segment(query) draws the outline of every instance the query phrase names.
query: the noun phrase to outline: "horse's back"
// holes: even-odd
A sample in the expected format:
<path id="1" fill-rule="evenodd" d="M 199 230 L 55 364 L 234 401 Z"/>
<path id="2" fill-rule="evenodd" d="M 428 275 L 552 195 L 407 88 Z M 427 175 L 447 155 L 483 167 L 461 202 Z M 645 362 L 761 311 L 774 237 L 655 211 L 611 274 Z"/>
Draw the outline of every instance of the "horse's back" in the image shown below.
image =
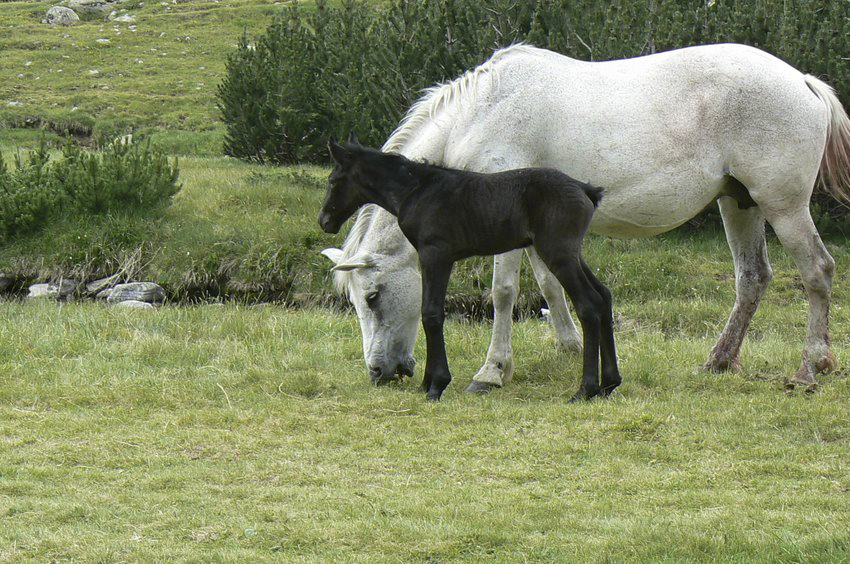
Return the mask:
<path id="1" fill-rule="evenodd" d="M 751 190 L 764 191 L 773 178 L 765 178 L 766 167 L 773 167 L 772 176 L 807 173 L 800 183 L 812 185 L 823 150 L 826 122 L 823 105 L 807 86 L 804 75 L 777 58 L 753 47 L 725 44 L 689 48 L 630 59 L 602 62 L 578 61 L 553 52 L 524 46 L 499 52 L 492 68 L 499 78 L 488 82 L 488 90 L 479 94 L 479 101 L 450 124 L 445 154 L 447 165 L 486 171 L 523 166 L 555 167 L 592 184 L 606 186 L 606 196 L 594 223 L 598 232 L 623 235 L 649 235 L 677 227 L 712 202 L 722 191 L 729 175 L 735 177 Z"/>

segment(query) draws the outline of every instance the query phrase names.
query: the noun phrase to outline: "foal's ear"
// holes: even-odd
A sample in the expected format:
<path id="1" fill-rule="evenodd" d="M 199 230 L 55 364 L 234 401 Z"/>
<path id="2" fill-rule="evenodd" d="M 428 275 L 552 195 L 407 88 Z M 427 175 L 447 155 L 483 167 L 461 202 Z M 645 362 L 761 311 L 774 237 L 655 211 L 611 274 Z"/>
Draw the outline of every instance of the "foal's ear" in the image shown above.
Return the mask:
<path id="1" fill-rule="evenodd" d="M 334 161 L 338 164 L 345 165 L 349 163 L 351 159 L 350 155 L 343 146 L 339 145 L 333 138 L 329 140 L 328 147 L 331 156 Z"/>

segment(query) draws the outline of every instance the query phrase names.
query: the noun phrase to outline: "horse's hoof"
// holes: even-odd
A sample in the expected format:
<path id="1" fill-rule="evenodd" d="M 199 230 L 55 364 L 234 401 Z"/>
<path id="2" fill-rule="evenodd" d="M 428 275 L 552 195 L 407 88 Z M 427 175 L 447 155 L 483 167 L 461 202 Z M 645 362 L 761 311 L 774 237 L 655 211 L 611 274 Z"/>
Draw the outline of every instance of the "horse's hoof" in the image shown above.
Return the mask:
<path id="1" fill-rule="evenodd" d="M 798 388 L 808 395 L 813 395 L 818 390 L 818 383 L 816 382 L 802 381 L 794 379 L 786 380 L 784 386 L 786 395 L 792 395 Z"/>
<path id="2" fill-rule="evenodd" d="M 469 386 L 465 390 L 466 394 L 467 393 L 482 395 L 487 394 L 493 390 L 502 387 L 495 384 L 483 382 L 480 382 L 473 380 Z"/>
<path id="3" fill-rule="evenodd" d="M 430 402 L 436 402 L 440 401 L 441 397 L 441 392 L 431 392 L 429 391 L 427 395 L 427 400 Z"/>
<path id="4" fill-rule="evenodd" d="M 732 373 L 737 373 L 741 371 L 741 365 L 738 357 L 728 358 L 720 359 L 710 358 L 706 363 L 701 366 L 701 370 L 709 373 L 720 374 L 729 372 Z"/>

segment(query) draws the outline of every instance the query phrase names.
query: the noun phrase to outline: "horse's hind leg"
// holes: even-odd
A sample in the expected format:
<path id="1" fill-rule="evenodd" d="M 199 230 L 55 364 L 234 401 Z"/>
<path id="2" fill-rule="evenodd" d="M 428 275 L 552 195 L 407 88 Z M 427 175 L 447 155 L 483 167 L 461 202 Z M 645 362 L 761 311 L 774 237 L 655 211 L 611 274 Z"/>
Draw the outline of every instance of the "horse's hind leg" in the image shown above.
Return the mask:
<path id="1" fill-rule="evenodd" d="M 792 255 L 800 272 L 808 296 L 809 306 L 806 343 L 802 355 L 802 366 L 788 383 L 790 387 L 801 385 L 811 392 L 817 386 L 816 373 L 831 371 L 835 364 L 830 345 L 828 321 L 831 296 L 831 288 L 834 269 L 834 260 L 825 248 L 813 222 L 807 204 L 789 212 L 780 213 L 774 210 L 766 209 L 765 214 L 785 249 Z"/>
<path id="2" fill-rule="evenodd" d="M 550 311 L 551 323 L 555 332 L 558 346 L 562 349 L 574 353 L 581 353 L 581 337 L 570 315 L 563 288 L 556 278 L 549 270 L 533 248 L 529 247 L 526 251 L 531 263 L 536 280 Z"/>
<path id="3" fill-rule="evenodd" d="M 740 349 L 751 321 L 772 278 L 772 272 L 768 259 L 764 225 L 764 215 L 759 207 L 740 209 L 737 201 L 730 197 L 722 197 L 718 201 L 729 246 L 733 256 L 736 279 L 736 301 L 728 320 L 704 367 L 711 372 L 736 371 L 740 368 L 738 357 Z"/>
<path id="4" fill-rule="evenodd" d="M 516 250 L 495 256 L 492 289 L 491 289 L 494 308 L 494 319 L 491 340 L 484 365 L 475 375 L 472 382 L 465 391 L 472 393 L 485 393 L 496 387 L 501 387 L 511 380 L 513 373 L 512 344 L 511 342 L 513 309 L 517 298 L 519 283 L 519 271 L 522 258 L 522 250 Z"/>

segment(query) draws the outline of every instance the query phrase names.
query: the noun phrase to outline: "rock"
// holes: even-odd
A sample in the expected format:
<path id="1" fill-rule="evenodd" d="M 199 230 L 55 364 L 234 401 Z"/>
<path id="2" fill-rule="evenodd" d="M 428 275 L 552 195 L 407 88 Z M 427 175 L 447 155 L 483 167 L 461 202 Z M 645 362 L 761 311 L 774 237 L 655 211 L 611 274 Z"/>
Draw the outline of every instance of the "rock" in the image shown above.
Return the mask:
<path id="1" fill-rule="evenodd" d="M 150 303 L 162 303 L 165 298 L 165 292 L 163 288 L 155 283 L 147 282 L 132 282 L 134 283 L 118 284 L 112 289 L 107 298 L 107 302 L 112 304 L 130 300 L 140 301 Z"/>
<path id="2" fill-rule="evenodd" d="M 79 14 L 95 16 L 106 16 L 113 11 L 115 2 L 108 0 L 70 0 L 68 3 L 68 7 Z"/>
<path id="3" fill-rule="evenodd" d="M 87 284 L 85 288 L 86 293 L 90 295 L 100 297 L 99 293 L 106 289 L 109 289 L 117 283 L 120 275 L 116 274 L 109 277 L 96 280 Z M 104 300 L 107 296 L 103 296 Z"/>
<path id="4" fill-rule="evenodd" d="M 57 283 L 36 284 L 29 286 L 28 298 L 41 298 L 43 297 L 60 299 L 66 299 L 74 294 L 79 284 L 76 280 L 62 279 Z"/>
<path id="5" fill-rule="evenodd" d="M 51 297 L 51 291 L 49 287 L 51 285 L 44 283 L 40 284 L 36 284 L 32 285 L 28 288 L 29 292 L 26 298 L 33 299 L 45 297 Z"/>
<path id="6" fill-rule="evenodd" d="M 79 22 L 80 18 L 74 10 L 63 6 L 53 6 L 47 12 L 45 22 L 51 25 L 61 25 L 68 26 Z"/>
<path id="7" fill-rule="evenodd" d="M 135 23 L 135 16 L 127 13 L 118 14 L 118 11 L 112 11 L 107 18 L 108 21 L 122 23 L 126 23 L 130 24 Z"/>
<path id="8" fill-rule="evenodd" d="M 111 294 L 113 290 L 112 288 L 107 288 L 96 293 L 95 298 L 95 299 L 100 300 L 108 300 L 108 299 Z"/>
<path id="9" fill-rule="evenodd" d="M 133 309 L 155 309 L 155 306 L 151 303 L 135 300 L 127 300 L 116 303 L 116 306 L 128 308 Z"/>

